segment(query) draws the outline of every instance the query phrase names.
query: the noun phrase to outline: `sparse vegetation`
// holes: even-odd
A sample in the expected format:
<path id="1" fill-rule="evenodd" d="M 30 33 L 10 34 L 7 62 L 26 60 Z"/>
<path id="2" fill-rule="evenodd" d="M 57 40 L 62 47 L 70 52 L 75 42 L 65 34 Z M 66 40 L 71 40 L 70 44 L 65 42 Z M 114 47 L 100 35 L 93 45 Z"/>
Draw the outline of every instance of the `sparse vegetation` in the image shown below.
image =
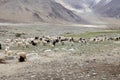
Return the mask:
<path id="1" fill-rule="evenodd" d="M 15 31 L 14 33 L 16 33 L 17 37 L 15 38 L 15 35 L 10 36 L 3 38 L 5 36 L 0 36 L 1 37 L 2 51 L 1 49 L 0 52 L 0 57 L 5 51 L 2 49 L 4 49 L 6 45 L 10 46 L 10 50 L 14 51 L 16 53 L 13 55 L 17 55 L 15 54 L 22 51 L 26 53 L 27 60 L 23 63 L 19 63 L 17 59 L 13 57 L 9 56 L 5 56 L 5 63 L 7 64 L 0 64 L 1 71 L 0 72 L 0 79 L 3 80 L 1 79 L 17 80 L 25 78 L 27 80 L 31 80 L 29 79 L 35 80 L 39 79 L 44 80 L 52 80 L 57 79 L 64 80 L 105 80 L 103 79 L 110 80 L 117 80 L 119 77 L 119 69 L 120 49 L 120 40 L 114 41 L 116 40 L 110 40 L 94 42 L 87 42 L 86 44 L 79 42 L 75 42 L 73 43 L 68 40 L 67 42 L 66 40 L 63 46 L 61 43 L 57 43 L 54 47 L 49 45 L 49 39 L 47 39 L 48 43 L 45 42 L 45 45 L 42 45 L 42 43 L 36 42 L 42 37 L 43 33 L 45 38 L 46 37 L 52 33 L 53 33 L 58 36 L 53 36 L 54 38 L 53 39 L 59 36 L 58 33 L 58 31 L 51 30 L 49 27 L 44 29 L 39 26 L 37 28 L 32 26 L 32 29 L 28 27 L 26 29 L 26 27 L 18 29 L 20 27 L 9 28 L 8 33 L 11 34 L 10 30 Z M 92 31 L 87 32 L 83 33 L 79 33 L 79 31 L 75 33 L 71 31 L 63 31 L 63 28 L 61 32 L 62 34 L 62 39 L 72 37 L 76 39 L 81 37 L 84 39 L 90 40 L 88 39 L 91 37 L 103 35 L 106 35 L 114 38 L 116 36 L 120 37 L 120 31 L 118 30 L 108 30 L 92 32 Z M 34 46 L 30 40 L 31 40 L 38 45 Z M 8 39 L 9 43 L 6 43 L 6 39 Z M 37 30 L 41 30 L 39 34 Z M 23 33 L 27 35 L 22 36 Z M 23 57 L 21 61 L 24 61 Z M 45 32 L 46 33 L 48 34 L 46 36 Z M 12 29 L 16 28 L 15 29 L 15 30 Z M 66 33 L 66 34 L 63 33 L 67 32 Z M 48 31 L 45 30 L 47 29 Z M 21 38 L 16 38 L 19 37 Z M 8 45 L 7 44 L 11 43 Z"/>
<path id="2" fill-rule="evenodd" d="M 66 34 L 62 34 L 62 36 L 69 37 L 74 37 L 79 38 L 80 37 L 87 38 L 94 37 L 100 35 L 113 35 L 120 34 L 120 30 L 104 30 L 104 31 L 90 32 L 82 33 L 76 34 L 72 33 Z"/>
<path id="3" fill-rule="evenodd" d="M 22 33 L 15 33 L 15 37 L 21 37 Z"/>
<path id="4" fill-rule="evenodd" d="M 120 0 L 0 0 L 0 80 L 120 80 Z"/>

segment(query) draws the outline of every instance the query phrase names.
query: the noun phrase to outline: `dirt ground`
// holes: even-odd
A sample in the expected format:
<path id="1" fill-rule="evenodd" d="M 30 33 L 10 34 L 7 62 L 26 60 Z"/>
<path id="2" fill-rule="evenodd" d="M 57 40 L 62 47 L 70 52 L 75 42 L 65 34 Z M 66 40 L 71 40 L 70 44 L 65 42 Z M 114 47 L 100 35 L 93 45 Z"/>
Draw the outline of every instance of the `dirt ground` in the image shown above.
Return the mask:
<path id="1" fill-rule="evenodd" d="M 0 80 L 120 80 L 120 43 L 118 42 L 107 42 L 103 43 L 93 43 L 85 45 L 82 45 L 76 44 L 73 46 L 68 46 L 70 45 L 52 48 L 48 48 L 48 47 L 43 49 L 41 48 L 35 48 L 31 50 L 27 49 L 24 51 L 26 51 L 28 55 L 28 59 L 27 62 L 25 62 L 19 63 L 17 59 L 13 57 L 14 58 L 8 58 L 7 62 L 4 64 L 0 64 Z M 0 37 L 1 37 L 0 41 L 3 41 L 8 38 L 13 38 L 13 35 L 18 32 L 22 32 L 26 34 L 22 37 L 30 37 L 40 35 L 48 35 L 48 34 L 52 35 L 56 35 L 56 33 L 58 33 L 57 35 L 59 35 L 65 33 L 78 33 L 90 31 L 98 31 L 102 29 L 91 28 L 87 28 L 73 27 L 75 28 L 69 27 L 70 28 L 62 27 L 61 28 L 54 26 L 51 30 L 50 26 L 43 26 L 39 27 L 39 26 L 32 28 L 32 26 L 30 27 L 15 27 L 9 26 L 11 27 L 6 26 L 2 26 L 1 28 L 0 26 Z M 1 54 L 5 51 L 1 50 L 0 49 L 0 54 Z"/>
<path id="2" fill-rule="evenodd" d="M 83 54 L 80 56 L 72 55 L 70 55 L 75 53 L 67 52 L 48 52 L 43 54 L 45 55 L 39 55 L 39 57 L 31 60 L 29 60 L 26 62 L 21 63 L 17 62 L 17 59 L 12 60 L 8 60 L 6 64 L 0 64 L 0 79 L 3 80 L 119 80 L 120 78 L 120 53 L 120 49 L 119 49 L 114 52 L 108 53 L 103 53 L 94 55 L 87 55 Z"/>

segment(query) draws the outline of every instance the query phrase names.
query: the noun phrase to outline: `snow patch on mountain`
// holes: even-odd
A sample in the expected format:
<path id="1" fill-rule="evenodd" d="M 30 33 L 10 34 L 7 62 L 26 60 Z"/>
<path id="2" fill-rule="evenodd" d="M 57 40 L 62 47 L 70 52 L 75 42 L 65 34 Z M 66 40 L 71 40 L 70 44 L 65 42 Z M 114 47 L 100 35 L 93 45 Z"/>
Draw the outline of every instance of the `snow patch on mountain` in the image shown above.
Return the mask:
<path id="1" fill-rule="evenodd" d="M 102 0 L 95 0 L 95 4 L 97 4 Z"/>
<path id="2" fill-rule="evenodd" d="M 110 3 L 112 0 L 106 0 L 105 3 L 106 4 Z"/>
<path id="3" fill-rule="evenodd" d="M 80 9 L 77 9 L 72 6 L 71 5 L 64 2 L 64 0 L 55 0 L 55 1 L 63 6 L 68 9 L 75 12 L 82 13 L 87 12 L 91 12 L 93 11 L 89 8 L 88 4 L 84 3 L 83 3 L 80 5 L 84 8 Z"/>
<path id="4" fill-rule="evenodd" d="M 81 13 L 85 12 L 83 10 L 79 10 L 74 8 L 68 4 L 66 3 L 62 0 L 55 0 L 55 1 L 63 6 L 68 9 L 75 12 Z"/>
<path id="5" fill-rule="evenodd" d="M 93 1 L 93 5 L 91 6 L 95 6 L 99 4 L 104 6 L 105 5 L 109 4 L 112 0 L 91 0 L 92 3 Z"/>

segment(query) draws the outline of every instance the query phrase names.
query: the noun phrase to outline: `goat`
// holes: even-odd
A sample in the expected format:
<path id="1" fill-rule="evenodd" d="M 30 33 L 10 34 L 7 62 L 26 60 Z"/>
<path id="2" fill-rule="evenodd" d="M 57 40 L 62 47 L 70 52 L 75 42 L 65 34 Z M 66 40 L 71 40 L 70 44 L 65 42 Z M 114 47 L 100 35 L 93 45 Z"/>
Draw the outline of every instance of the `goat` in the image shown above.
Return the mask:
<path id="1" fill-rule="evenodd" d="M 56 39 L 52 41 L 52 45 L 55 46 L 57 42 L 58 44 L 59 40 L 57 39 Z"/>
<path id="2" fill-rule="evenodd" d="M 18 61 L 21 62 L 25 62 L 27 60 L 26 53 L 24 52 L 19 52 L 17 53 Z"/>
<path id="3" fill-rule="evenodd" d="M 2 44 L 0 42 L 0 49 L 2 49 Z"/>
<path id="4" fill-rule="evenodd" d="M 87 43 L 86 39 L 82 38 L 78 38 L 80 39 L 78 40 L 81 44 L 82 43 L 86 44 Z"/>
<path id="5" fill-rule="evenodd" d="M 32 39 L 31 43 L 33 46 L 37 46 L 37 42 L 36 44 Z"/>
<path id="6" fill-rule="evenodd" d="M 6 55 L 11 56 L 15 53 L 11 50 L 9 50 L 9 47 L 6 47 L 5 52 Z"/>
<path id="7" fill-rule="evenodd" d="M 37 40 L 40 38 L 38 37 L 33 38 L 36 40 Z"/>
<path id="8" fill-rule="evenodd" d="M 68 40 L 71 42 L 75 42 L 74 38 L 72 37 Z"/>

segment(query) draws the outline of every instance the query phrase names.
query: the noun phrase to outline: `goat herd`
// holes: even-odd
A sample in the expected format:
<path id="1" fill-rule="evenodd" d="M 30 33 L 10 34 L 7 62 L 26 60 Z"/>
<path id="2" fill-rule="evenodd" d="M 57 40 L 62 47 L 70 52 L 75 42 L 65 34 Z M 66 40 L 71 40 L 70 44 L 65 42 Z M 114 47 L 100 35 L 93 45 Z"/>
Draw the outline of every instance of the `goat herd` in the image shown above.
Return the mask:
<path id="1" fill-rule="evenodd" d="M 62 45 L 65 45 L 66 42 L 70 42 L 73 46 L 75 42 L 76 43 L 79 43 L 86 44 L 90 42 L 98 42 L 111 40 L 116 41 L 120 40 L 120 37 L 109 37 L 105 35 L 99 35 L 101 36 L 92 37 L 88 39 L 82 38 L 78 38 L 78 39 L 71 37 L 65 37 L 61 36 L 57 37 L 51 37 L 47 36 L 47 37 L 45 36 L 41 37 L 27 38 L 23 39 L 23 38 L 7 39 L 4 41 L 2 42 L 1 40 L 0 47 L 0 51 L 3 51 L 4 55 L 7 56 L 17 56 L 17 58 L 19 62 L 23 62 L 27 60 L 26 53 L 27 52 L 17 52 L 17 53 L 12 50 L 10 50 L 11 45 L 12 46 L 15 46 L 23 48 L 30 48 L 28 47 L 33 46 L 37 47 L 38 45 L 47 46 L 55 47 L 58 43 Z M 4 56 L 2 59 L 1 54 L 3 53 L 0 53 L 0 63 L 2 63 L 6 61 Z M 5 45 L 5 47 L 2 46 Z"/>

